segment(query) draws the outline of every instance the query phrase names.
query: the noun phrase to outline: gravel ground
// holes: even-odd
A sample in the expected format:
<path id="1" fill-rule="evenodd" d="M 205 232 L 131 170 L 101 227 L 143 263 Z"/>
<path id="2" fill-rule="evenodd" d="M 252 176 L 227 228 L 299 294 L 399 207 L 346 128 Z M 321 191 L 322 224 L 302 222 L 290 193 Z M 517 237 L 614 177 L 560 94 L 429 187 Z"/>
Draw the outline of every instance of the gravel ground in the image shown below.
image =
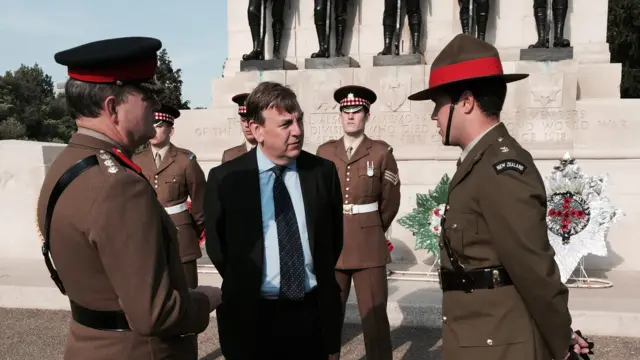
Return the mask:
<path id="1" fill-rule="evenodd" d="M 0 317 L 2 325 L 0 329 L 0 360 L 61 359 L 69 318 L 68 312 L 61 311 L 14 309 L 0 308 Z M 439 360 L 439 329 L 403 327 L 392 330 L 392 337 L 394 344 L 394 360 Z M 594 337 L 596 344 L 596 354 L 590 357 L 594 360 L 640 359 L 640 338 Z M 365 359 L 364 348 L 360 325 L 345 325 L 341 360 L 356 360 Z M 223 360 L 217 342 L 217 327 L 213 320 L 207 331 L 199 337 L 201 360 Z"/>

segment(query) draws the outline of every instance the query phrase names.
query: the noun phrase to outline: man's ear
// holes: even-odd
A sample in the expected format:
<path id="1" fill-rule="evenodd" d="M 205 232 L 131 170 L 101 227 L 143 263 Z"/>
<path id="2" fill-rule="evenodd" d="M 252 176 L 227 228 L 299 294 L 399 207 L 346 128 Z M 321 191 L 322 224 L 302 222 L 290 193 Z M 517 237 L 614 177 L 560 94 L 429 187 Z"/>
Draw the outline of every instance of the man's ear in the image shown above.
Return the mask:
<path id="1" fill-rule="evenodd" d="M 114 124 L 118 124 L 117 111 L 117 101 L 115 96 L 109 96 L 104 100 L 103 105 L 103 110 L 104 112 L 107 116 Z"/>
<path id="2" fill-rule="evenodd" d="M 263 128 L 264 127 L 253 120 L 249 120 L 249 127 L 252 133 L 252 134 L 258 143 L 262 143 L 264 139 L 264 135 L 262 134 Z"/>
<path id="3" fill-rule="evenodd" d="M 461 108 L 462 110 L 465 114 L 469 114 L 474 110 L 475 106 L 475 98 L 471 92 L 469 91 L 465 91 L 462 95 L 459 102 L 461 104 Z"/>
<path id="4" fill-rule="evenodd" d="M 174 126 L 171 126 L 169 132 L 169 136 L 173 136 L 175 128 Z"/>

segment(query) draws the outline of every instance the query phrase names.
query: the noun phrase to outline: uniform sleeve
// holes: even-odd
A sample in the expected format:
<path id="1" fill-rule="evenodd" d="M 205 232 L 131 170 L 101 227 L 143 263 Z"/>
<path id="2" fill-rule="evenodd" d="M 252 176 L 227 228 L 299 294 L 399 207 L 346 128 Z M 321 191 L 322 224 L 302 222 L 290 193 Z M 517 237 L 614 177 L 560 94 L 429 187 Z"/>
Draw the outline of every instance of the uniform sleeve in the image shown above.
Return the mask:
<path id="1" fill-rule="evenodd" d="M 224 277 L 226 260 L 226 241 L 224 213 L 221 201 L 219 179 L 214 168 L 211 169 L 206 183 L 204 211 L 205 217 L 205 223 L 206 239 L 205 243 L 207 255 L 222 277 Z"/>
<path id="2" fill-rule="evenodd" d="M 198 235 L 200 235 L 204 229 L 204 195 L 206 184 L 204 173 L 197 160 L 194 155 L 190 155 L 193 156 L 188 162 L 186 170 L 186 176 L 188 189 L 191 200 L 191 214 L 198 231 Z"/>
<path id="3" fill-rule="evenodd" d="M 144 336 L 167 336 L 191 333 L 199 333 L 205 330 L 209 322 L 209 307 L 208 300 L 203 294 L 191 293 L 185 289 L 181 292 L 175 288 L 170 275 L 168 262 L 173 255 L 175 262 L 179 263 L 178 252 L 170 253 L 167 224 L 163 222 L 162 209 L 151 186 L 139 176 L 128 174 L 114 174 L 120 177 L 108 182 L 92 209 L 90 216 L 89 239 L 96 244 L 105 271 L 119 299 L 121 305 L 133 330 Z"/>
<path id="4" fill-rule="evenodd" d="M 555 254 L 548 239 L 546 221 L 546 196 L 543 182 L 532 160 L 528 168 L 524 162 L 511 159 L 509 165 L 503 161 L 497 160 L 494 164 L 483 184 L 480 200 L 481 210 L 493 239 L 495 248 L 502 264 L 506 269 L 534 320 L 552 354 L 554 359 L 562 359 L 566 353 L 570 342 L 571 317 L 568 308 L 568 289 L 561 281 L 558 268 L 554 258 Z M 505 170 L 505 166 L 513 167 Z"/>
<path id="5" fill-rule="evenodd" d="M 399 210 L 401 194 L 400 193 L 400 182 L 397 163 L 390 149 L 385 152 L 382 164 L 381 189 L 382 189 L 381 194 L 379 210 L 381 216 L 383 231 L 386 232 L 391 225 Z"/>
<path id="6" fill-rule="evenodd" d="M 335 209 L 332 215 L 332 219 L 334 232 L 333 237 L 333 247 L 334 252 L 333 267 L 335 267 L 343 249 L 344 225 L 342 203 L 343 196 L 341 189 L 341 185 L 338 173 L 335 165 L 332 161 L 330 165 L 331 187 L 331 196 L 333 208 Z"/>

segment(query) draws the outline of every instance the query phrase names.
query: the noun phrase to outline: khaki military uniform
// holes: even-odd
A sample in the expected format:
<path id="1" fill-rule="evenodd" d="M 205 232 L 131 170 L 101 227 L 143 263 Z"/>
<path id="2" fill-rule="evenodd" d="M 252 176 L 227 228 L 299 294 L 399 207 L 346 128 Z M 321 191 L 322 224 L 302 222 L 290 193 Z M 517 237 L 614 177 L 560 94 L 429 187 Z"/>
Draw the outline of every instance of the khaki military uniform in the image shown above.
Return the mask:
<path id="1" fill-rule="evenodd" d="M 365 136 L 349 158 L 343 138 L 322 144 L 317 151 L 317 155 L 335 162 L 342 186 L 344 213 L 344 243 L 341 255 L 336 266 L 336 278 L 342 289 L 343 309 L 346 304 L 353 278 L 361 317 L 363 322 L 363 330 L 368 359 L 391 359 L 392 354 L 389 324 L 386 309 L 388 295 L 386 266 L 391 260 L 385 234 L 399 210 L 400 200 L 400 184 L 397 165 L 390 146 L 383 141 L 371 139 Z"/>
<path id="2" fill-rule="evenodd" d="M 454 263 L 459 263 L 465 272 L 481 272 L 488 276 L 489 287 L 470 291 L 445 291 L 443 295 L 443 360 L 471 359 L 496 360 L 540 360 L 561 359 L 566 353 L 570 339 L 571 318 L 567 306 L 569 292 L 562 282 L 547 235 L 546 216 L 546 197 L 544 184 L 531 156 L 508 132 L 501 122 L 486 133 L 467 149 L 450 183 L 441 242 L 442 285 L 445 285 L 445 275 L 455 271 Z M 444 241 L 448 241 L 453 257 L 449 255 Z"/>
<path id="3" fill-rule="evenodd" d="M 150 147 L 135 155 L 133 159 L 141 168 L 142 172 L 153 186 L 157 194 L 158 200 L 170 215 L 177 228 L 181 260 L 183 264 L 189 287 L 194 288 L 198 286 L 197 261 L 202 255 L 199 239 L 204 229 L 204 217 L 203 206 L 206 181 L 203 171 L 198 163 L 195 155 L 189 151 L 170 144 L 161 160 L 160 167 L 155 164 L 153 151 Z M 191 200 L 191 212 L 187 210 L 186 201 L 189 196 Z"/>
<path id="4" fill-rule="evenodd" d="M 223 152 L 221 163 L 227 162 L 248 152 L 253 146 L 247 142 L 244 142 L 243 144 L 227 149 Z"/>
<path id="5" fill-rule="evenodd" d="M 188 290 L 178 251 L 177 232 L 174 224 L 158 202 L 151 186 L 135 169 L 134 163 L 129 166 L 117 157 L 117 146 L 101 134 L 81 128 L 53 163 L 45 178 L 38 203 L 38 222 L 40 230 L 44 234 L 44 222 L 47 204 L 54 185 L 65 171 L 87 156 L 98 155 L 98 165 L 88 169 L 74 180 L 61 195 L 52 216 L 50 237 L 51 255 L 67 294 L 72 302 L 90 310 L 123 310 L 132 331 L 112 331 L 98 330 L 79 324 L 75 319 L 71 322 L 65 350 L 64 360 L 161 359 L 198 359 L 192 334 L 204 331 L 209 324 L 209 304 L 206 296 Z"/>

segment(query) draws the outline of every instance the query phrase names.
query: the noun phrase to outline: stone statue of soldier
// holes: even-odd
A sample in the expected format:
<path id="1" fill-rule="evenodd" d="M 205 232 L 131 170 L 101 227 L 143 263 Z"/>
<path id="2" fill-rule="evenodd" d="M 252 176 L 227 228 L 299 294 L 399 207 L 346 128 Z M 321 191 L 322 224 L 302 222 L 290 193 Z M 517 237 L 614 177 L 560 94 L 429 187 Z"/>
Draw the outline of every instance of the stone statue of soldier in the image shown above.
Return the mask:
<path id="1" fill-rule="evenodd" d="M 248 11 L 248 20 L 253 44 L 253 48 L 251 52 L 243 55 L 242 60 L 264 60 L 264 35 L 262 29 L 263 25 L 261 19 L 264 15 L 264 21 L 266 21 L 266 2 L 269 0 L 249 0 Z M 271 14 L 272 18 L 273 48 L 273 59 L 280 59 L 280 47 L 284 24 L 284 10 L 285 0 L 272 0 L 272 10 Z"/>
<path id="2" fill-rule="evenodd" d="M 383 15 L 383 23 L 384 49 L 377 55 L 393 55 L 393 51 L 397 56 L 399 49 L 392 49 L 394 35 L 400 36 L 399 19 L 400 4 L 402 0 L 385 0 L 385 5 Z M 420 6 L 420 0 L 404 0 L 406 3 L 406 9 L 411 36 L 412 50 L 412 54 L 421 54 L 420 46 L 420 42 L 422 26 L 422 14 Z"/>
<path id="3" fill-rule="evenodd" d="M 564 29 L 568 7 L 568 0 L 552 0 L 552 8 L 554 35 L 553 47 L 566 48 L 571 46 L 570 41 L 564 38 Z M 529 48 L 545 48 L 549 47 L 549 30 L 547 27 L 548 21 L 547 14 L 548 0 L 534 0 L 534 16 L 536 24 L 538 39 L 536 43 L 529 46 Z"/>
<path id="4" fill-rule="evenodd" d="M 458 0 L 460 8 L 460 14 L 459 14 L 461 26 L 464 34 L 471 34 L 472 29 L 471 27 L 472 21 L 470 11 L 471 2 L 473 1 L 474 7 L 475 23 L 477 27 L 477 33 L 476 37 L 484 41 L 485 37 L 489 11 L 490 9 L 490 0 Z"/>
<path id="5" fill-rule="evenodd" d="M 335 34 L 336 38 L 335 47 L 335 57 L 341 57 L 345 56 L 342 50 L 345 32 L 347 12 L 347 0 L 314 0 L 314 19 L 319 45 L 319 51 L 312 54 L 310 58 L 330 58 L 330 52 L 329 48 L 330 44 L 330 13 L 331 3 L 333 3 L 336 29 Z"/>

